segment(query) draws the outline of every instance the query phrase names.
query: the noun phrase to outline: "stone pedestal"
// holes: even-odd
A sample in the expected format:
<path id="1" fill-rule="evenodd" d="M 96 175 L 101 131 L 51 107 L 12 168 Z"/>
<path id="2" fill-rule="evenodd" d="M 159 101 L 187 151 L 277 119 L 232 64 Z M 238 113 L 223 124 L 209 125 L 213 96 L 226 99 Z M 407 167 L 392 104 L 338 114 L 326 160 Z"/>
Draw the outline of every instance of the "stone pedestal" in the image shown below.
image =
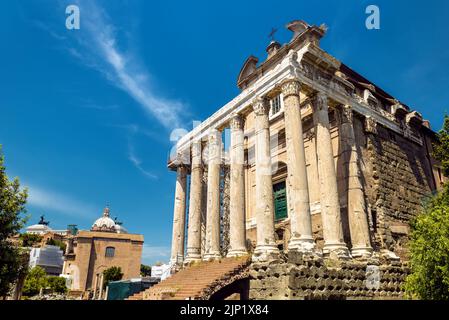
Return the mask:
<path id="1" fill-rule="evenodd" d="M 203 173 L 201 159 L 201 142 L 200 141 L 192 143 L 192 157 L 191 170 L 190 191 L 189 212 L 188 231 L 187 246 L 186 263 L 201 260 L 201 219 L 202 183 Z"/>
<path id="2" fill-rule="evenodd" d="M 368 222 L 367 212 L 362 184 L 360 180 L 361 176 L 359 166 L 359 162 L 355 137 L 353 126 L 353 112 L 350 106 L 344 106 L 342 110 L 342 115 L 341 136 L 342 144 L 345 149 L 345 155 L 347 162 L 347 169 L 348 176 L 347 191 L 348 199 L 347 197 L 348 216 L 352 246 L 350 254 L 354 257 L 370 257 L 373 251 L 371 244 Z"/>
<path id="3" fill-rule="evenodd" d="M 304 144 L 300 104 L 300 83 L 296 80 L 292 79 L 284 82 L 281 87 L 284 101 L 284 112 L 286 139 L 288 176 L 287 179 L 287 186 L 289 194 L 289 200 L 288 204 L 291 229 L 291 238 L 287 248 L 290 250 L 297 250 L 305 252 L 313 250 L 315 246 L 312 233 L 312 226 L 310 212 L 309 193 Z"/>
<path id="4" fill-rule="evenodd" d="M 187 169 L 183 166 L 179 166 L 177 169 L 177 176 L 175 194 L 174 210 L 173 227 L 172 246 L 171 251 L 171 257 L 170 262 L 173 264 L 182 264 L 184 256 L 185 221 L 186 197 L 186 179 Z"/>
<path id="5" fill-rule="evenodd" d="M 231 143 L 229 151 L 230 151 L 230 220 L 229 241 L 230 247 L 227 256 L 230 257 L 235 257 L 247 254 L 246 247 L 245 209 L 244 166 L 244 147 L 243 120 L 240 115 L 235 115 L 231 121 Z"/>
<path id="6" fill-rule="evenodd" d="M 328 101 L 325 94 L 318 92 L 314 98 L 314 119 L 316 126 L 317 150 L 318 166 L 320 186 L 320 199 L 324 241 L 323 254 L 328 255 L 331 257 L 346 258 L 350 255 L 344 240 L 339 200 L 335 165 L 329 124 L 328 107 Z"/>
<path id="7" fill-rule="evenodd" d="M 206 237 L 204 260 L 216 259 L 220 258 L 220 180 L 221 158 L 222 143 L 221 138 L 221 132 L 213 129 L 209 136 L 208 151 L 208 176 L 207 199 Z"/>
<path id="8" fill-rule="evenodd" d="M 269 121 L 268 116 L 269 108 L 265 99 L 260 98 L 256 98 L 253 103 L 253 108 L 255 115 L 255 152 L 256 174 L 256 200 L 257 244 L 254 252 L 253 261 L 264 261 L 278 257 L 279 253 L 275 240 L 274 217 L 274 208 L 271 169 L 270 137 L 269 128 Z"/>

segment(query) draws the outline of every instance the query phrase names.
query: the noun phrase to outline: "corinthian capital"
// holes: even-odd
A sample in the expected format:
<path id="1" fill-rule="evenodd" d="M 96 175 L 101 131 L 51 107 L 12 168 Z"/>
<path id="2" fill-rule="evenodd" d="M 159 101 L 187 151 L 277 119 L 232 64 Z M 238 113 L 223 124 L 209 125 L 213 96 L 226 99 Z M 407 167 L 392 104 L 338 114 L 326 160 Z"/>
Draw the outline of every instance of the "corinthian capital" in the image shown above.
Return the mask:
<path id="1" fill-rule="evenodd" d="M 269 109 L 269 107 L 266 99 L 261 97 L 257 97 L 253 100 L 252 105 L 253 109 L 256 115 L 268 115 Z"/>
<path id="2" fill-rule="evenodd" d="M 242 117 L 238 114 L 234 114 L 231 119 L 230 122 L 230 128 L 233 130 L 237 130 L 242 129 L 243 125 L 243 121 Z"/>
<path id="3" fill-rule="evenodd" d="M 328 99 L 326 95 L 325 94 L 321 92 L 317 92 L 313 99 L 313 106 L 316 112 L 317 111 L 323 111 L 328 110 Z"/>
<path id="4" fill-rule="evenodd" d="M 220 131 L 216 129 L 212 129 L 209 134 L 208 139 L 208 144 L 211 145 L 216 145 L 220 143 L 221 141 L 221 133 Z"/>
<path id="5" fill-rule="evenodd" d="M 281 84 L 281 88 L 284 99 L 285 98 L 291 95 L 295 95 L 297 96 L 300 94 L 301 84 L 297 79 L 291 78 L 293 79 L 288 79 L 282 82 L 284 83 Z"/>
<path id="6" fill-rule="evenodd" d="M 202 152 L 201 147 L 201 140 L 192 142 L 191 150 L 192 156 L 191 154 L 192 161 L 192 165 L 197 165 L 201 164 L 201 156 Z"/>
<path id="7" fill-rule="evenodd" d="M 352 123 L 353 121 L 353 112 L 352 107 L 348 105 L 344 105 L 342 108 L 342 122 L 345 123 Z"/>

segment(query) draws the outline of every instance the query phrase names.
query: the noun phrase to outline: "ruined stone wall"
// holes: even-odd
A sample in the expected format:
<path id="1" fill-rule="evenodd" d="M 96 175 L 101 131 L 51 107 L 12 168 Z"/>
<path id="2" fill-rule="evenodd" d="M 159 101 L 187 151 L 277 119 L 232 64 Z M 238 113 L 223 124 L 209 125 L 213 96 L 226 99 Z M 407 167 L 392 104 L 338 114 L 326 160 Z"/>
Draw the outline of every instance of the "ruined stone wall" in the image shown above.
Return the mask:
<path id="1" fill-rule="evenodd" d="M 336 299 L 346 300 L 361 299 L 404 299 L 403 283 L 408 273 L 408 267 L 400 262 L 391 262 L 374 259 L 366 261 L 351 260 L 347 261 L 337 261 L 325 260 L 316 256 L 305 256 L 295 253 L 290 253 L 289 258 L 285 257 L 279 261 L 274 261 L 267 263 L 253 263 L 250 268 L 250 299 L 289 300 Z"/>
<path id="2" fill-rule="evenodd" d="M 409 140 L 381 126 L 377 126 L 377 132 L 364 132 L 362 120 L 358 120 L 355 125 L 356 135 L 362 156 L 362 169 L 368 205 L 370 225 L 373 236 L 373 244 L 376 249 L 387 249 L 394 252 L 403 259 L 407 259 L 407 240 L 409 232 L 409 221 L 420 212 L 422 204 L 432 193 L 435 189 L 435 184 L 428 153 L 425 147 Z"/>

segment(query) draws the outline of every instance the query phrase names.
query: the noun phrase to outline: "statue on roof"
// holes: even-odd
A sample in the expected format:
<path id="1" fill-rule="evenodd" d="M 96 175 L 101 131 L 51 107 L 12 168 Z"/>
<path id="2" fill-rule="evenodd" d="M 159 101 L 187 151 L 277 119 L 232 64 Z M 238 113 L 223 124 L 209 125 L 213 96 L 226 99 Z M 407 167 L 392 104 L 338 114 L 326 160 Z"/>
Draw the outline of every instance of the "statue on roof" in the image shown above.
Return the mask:
<path id="1" fill-rule="evenodd" d="M 49 225 L 49 221 L 45 221 L 44 216 L 45 215 L 41 215 L 40 217 L 40 221 L 37 223 L 41 225 L 45 225 L 47 226 Z"/>
<path id="2" fill-rule="evenodd" d="M 115 217 L 114 220 L 115 224 L 118 225 L 122 225 L 123 223 L 124 222 L 118 221 L 118 217 Z"/>

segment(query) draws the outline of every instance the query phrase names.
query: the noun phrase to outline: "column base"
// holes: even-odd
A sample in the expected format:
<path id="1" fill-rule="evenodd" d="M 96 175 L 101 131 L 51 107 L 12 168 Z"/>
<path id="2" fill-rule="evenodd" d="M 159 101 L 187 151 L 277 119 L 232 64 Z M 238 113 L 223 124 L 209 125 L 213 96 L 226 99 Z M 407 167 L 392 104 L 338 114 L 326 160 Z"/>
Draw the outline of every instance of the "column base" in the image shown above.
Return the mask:
<path id="1" fill-rule="evenodd" d="M 189 264 L 195 262 L 202 261 L 201 254 L 197 253 L 192 254 L 188 254 L 184 262 L 184 264 Z"/>
<path id="2" fill-rule="evenodd" d="M 351 253 L 352 257 L 357 258 L 368 258 L 372 256 L 373 251 L 372 247 L 354 247 L 351 249 Z"/>
<path id="3" fill-rule="evenodd" d="M 288 250 L 294 250 L 300 252 L 306 253 L 309 252 L 313 252 L 315 248 L 315 243 L 313 239 L 314 238 L 291 238 L 288 244 Z"/>
<path id="4" fill-rule="evenodd" d="M 237 257 L 244 256 L 248 254 L 246 250 L 244 249 L 234 249 L 236 250 L 231 250 L 227 253 L 226 257 L 230 258 L 233 257 Z"/>
<path id="5" fill-rule="evenodd" d="M 278 247 L 274 244 L 272 245 L 257 245 L 255 250 L 253 254 L 252 260 L 255 262 L 262 262 L 279 259 L 279 255 L 280 253 Z"/>
<path id="6" fill-rule="evenodd" d="M 171 258 L 170 263 L 172 265 L 182 266 L 184 261 L 184 257 L 183 256 L 179 256 L 176 258 Z"/>
<path id="7" fill-rule="evenodd" d="M 204 262 L 205 261 L 217 260 L 221 258 L 221 257 L 220 253 L 216 252 L 212 252 L 210 253 L 206 253 L 203 258 Z"/>
<path id="8" fill-rule="evenodd" d="M 346 260 L 344 259 L 349 259 L 351 256 L 347 247 L 346 244 L 341 242 L 331 243 L 330 244 L 329 242 L 324 244 L 323 251 L 323 255 L 324 255 L 330 258 L 341 259 Z"/>

